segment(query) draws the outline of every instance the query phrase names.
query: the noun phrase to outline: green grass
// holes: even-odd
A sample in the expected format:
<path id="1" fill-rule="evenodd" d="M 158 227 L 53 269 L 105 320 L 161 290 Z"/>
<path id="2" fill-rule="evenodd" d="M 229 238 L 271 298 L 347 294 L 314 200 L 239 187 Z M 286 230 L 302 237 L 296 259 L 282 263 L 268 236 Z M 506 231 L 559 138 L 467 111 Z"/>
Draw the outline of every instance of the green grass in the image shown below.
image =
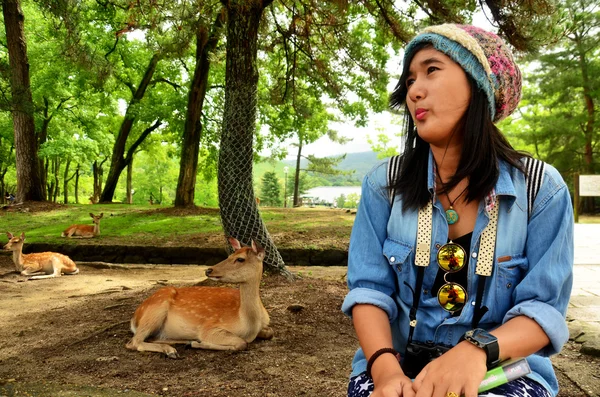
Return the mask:
<path id="1" fill-rule="evenodd" d="M 71 205 L 49 212 L 24 213 L 16 212 L 7 212 L 0 218 L 1 232 L 9 231 L 16 235 L 25 232 L 29 242 L 68 243 L 78 241 L 59 237 L 68 226 L 75 224 L 93 225 L 89 213 L 92 212 L 96 215 L 104 213 L 100 226 L 102 236 L 121 237 L 140 237 L 144 235 L 151 235 L 152 239 L 170 237 L 181 235 L 203 233 L 214 233 L 222 230 L 218 215 L 177 216 L 153 212 L 157 207 L 113 204 L 109 205 Z"/>
<path id="2" fill-rule="evenodd" d="M 176 246 L 206 246 L 219 245 L 223 231 L 217 209 L 200 209 L 196 211 L 177 211 L 170 207 L 142 205 L 110 204 L 106 205 L 68 205 L 46 212 L 0 212 L 0 233 L 4 234 L 8 231 L 14 234 L 26 233 L 27 243 L 74 244 L 130 245 Z M 260 214 L 271 235 L 286 247 L 334 248 L 347 246 L 354 217 L 342 211 L 322 209 L 296 209 L 260 208 Z M 69 226 L 75 224 L 93 225 L 89 212 L 105 214 L 100 223 L 101 236 L 93 239 L 66 239 L 59 236 Z M 0 237 L 0 244 L 4 241 L 5 237 Z"/>

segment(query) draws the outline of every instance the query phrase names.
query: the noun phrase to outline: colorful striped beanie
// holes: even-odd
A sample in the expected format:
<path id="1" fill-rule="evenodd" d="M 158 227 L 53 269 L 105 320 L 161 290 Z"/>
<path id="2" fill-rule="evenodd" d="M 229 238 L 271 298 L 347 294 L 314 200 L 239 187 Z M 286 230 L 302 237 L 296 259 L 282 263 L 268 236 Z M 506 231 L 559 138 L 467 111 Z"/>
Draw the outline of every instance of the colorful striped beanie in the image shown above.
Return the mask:
<path id="1" fill-rule="evenodd" d="M 423 43 L 429 43 L 437 50 L 447 55 L 462 67 L 477 83 L 478 87 L 484 91 L 488 99 L 491 118 L 495 123 L 508 116 L 516 109 L 521 97 L 521 89 L 522 79 L 520 70 L 515 63 L 511 52 L 502 39 L 495 34 L 474 26 L 467 25 L 444 24 L 425 28 L 406 46 L 403 64 L 408 65 L 411 61 L 417 45 Z"/>

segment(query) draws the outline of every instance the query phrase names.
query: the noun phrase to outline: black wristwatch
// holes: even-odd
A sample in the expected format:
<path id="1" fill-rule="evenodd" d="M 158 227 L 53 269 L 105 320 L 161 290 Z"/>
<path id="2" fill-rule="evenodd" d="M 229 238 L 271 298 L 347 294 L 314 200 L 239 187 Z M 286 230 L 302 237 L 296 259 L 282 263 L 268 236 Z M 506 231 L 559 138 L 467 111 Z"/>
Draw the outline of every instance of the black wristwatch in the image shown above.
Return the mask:
<path id="1" fill-rule="evenodd" d="M 485 351 L 487 358 L 487 362 L 486 362 L 488 370 L 498 365 L 500 361 L 499 358 L 499 345 L 496 337 L 485 330 L 480 328 L 477 328 L 466 332 L 461 338 L 460 341 L 466 340 Z"/>

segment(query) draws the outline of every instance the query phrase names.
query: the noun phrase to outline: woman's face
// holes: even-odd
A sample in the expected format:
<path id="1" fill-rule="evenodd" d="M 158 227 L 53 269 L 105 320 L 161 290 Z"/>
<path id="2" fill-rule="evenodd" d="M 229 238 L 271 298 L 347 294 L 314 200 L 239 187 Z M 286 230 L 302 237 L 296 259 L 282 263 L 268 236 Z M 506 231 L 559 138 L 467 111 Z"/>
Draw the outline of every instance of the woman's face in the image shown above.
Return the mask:
<path id="1" fill-rule="evenodd" d="M 453 135 L 453 131 L 465 113 L 471 98 L 471 88 L 465 72 L 461 67 L 450 58 L 441 52 L 429 46 L 417 52 L 412 59 L 406 83 L 408 89 L 406 103 L 416 127 L 419 136 L 425 141 L 435 146 L 444 147 L 462 142 L 462 131 L 458 131 Z"/>

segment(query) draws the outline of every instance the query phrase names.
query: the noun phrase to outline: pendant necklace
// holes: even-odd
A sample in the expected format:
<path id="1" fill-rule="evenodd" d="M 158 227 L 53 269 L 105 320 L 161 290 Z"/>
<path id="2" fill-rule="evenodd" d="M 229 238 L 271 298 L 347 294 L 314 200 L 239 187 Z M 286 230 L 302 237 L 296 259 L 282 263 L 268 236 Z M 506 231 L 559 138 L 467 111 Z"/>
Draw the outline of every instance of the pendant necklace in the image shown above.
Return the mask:
<path id="1" fill-rule="evenodd" d="M 447 192 L 445 193 L 450 205 L 449 204 L 449 208 L 445 211 L 447 223 L 450 225 L 455 224 L 459 219 L 458 213 L 454 210 L 453 206 L 454 204 L 462 195 L 467 189 L 468 185 L 462 191 L 454 200 L 450 200 L 450 198 Z"/>
<path id="2" fill-rule="evenodd" d="M 458 213 L 456 211 L 453 207 L 454 203 L 459 199 L 468 188 L 468 184 L 455 199 L 451 200 L 447 191 L 445 193 L 449 203 L 449 208 L 445 212 L 446 219 L 448 224 L 451 225 L 455 224 L 459 219 Z M 441 183 L 443 183 L 437 167 L 436 167 L 435 171 Z"/>

